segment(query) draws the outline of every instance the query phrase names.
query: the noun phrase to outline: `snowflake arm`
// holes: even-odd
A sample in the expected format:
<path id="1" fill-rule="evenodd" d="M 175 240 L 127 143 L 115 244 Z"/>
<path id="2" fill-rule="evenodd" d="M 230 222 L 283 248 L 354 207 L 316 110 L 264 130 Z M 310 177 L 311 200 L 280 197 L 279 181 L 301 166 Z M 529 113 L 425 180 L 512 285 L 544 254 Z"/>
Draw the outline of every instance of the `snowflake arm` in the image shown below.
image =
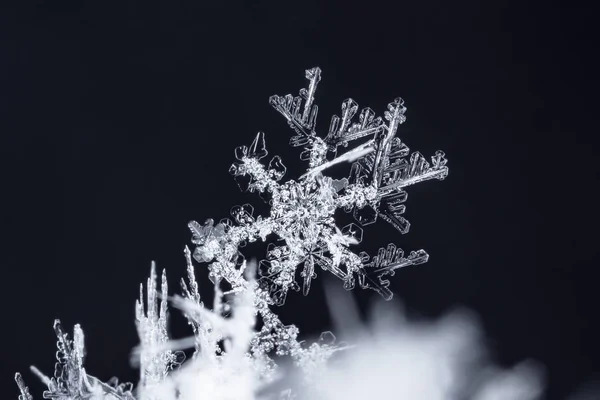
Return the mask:
<path id="1" fill-rule="evenodd" d="M 168 288 L 165 270 L 162 274 L 160 295 L 156 283 L 156 267 L 153 261 L 151 268 L 151 274 L 147 281 L 147 294 L 144 308 L 143 284 L 140 288 L 140 297 L 136 304 L 136 325 L 140 341 L 140 382 L 143 387 L 149 387 L 162 381 L 173 367 L 176 361 L 176 355 L 169 350 L 164 349 L 169 340 L 167 325 L 167 298 Z"/>
<path id="2" fill-rule="evenodd" d="M 23 379 L 20 373 L 17 372 L 15 375 L 15 380 L 21 394 L 18 396 L 18 400 L 33 400 L 33 396 L 29 393 L 29 389 L 28 388 L 25 384 Z"/>

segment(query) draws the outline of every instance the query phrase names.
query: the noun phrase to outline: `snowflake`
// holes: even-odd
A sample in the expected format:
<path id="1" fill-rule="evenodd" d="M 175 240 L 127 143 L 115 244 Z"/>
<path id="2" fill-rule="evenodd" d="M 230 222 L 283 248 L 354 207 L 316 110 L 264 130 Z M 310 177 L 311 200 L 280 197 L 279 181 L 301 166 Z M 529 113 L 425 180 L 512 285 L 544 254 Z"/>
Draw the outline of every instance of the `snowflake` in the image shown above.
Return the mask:
<path id="1" fill-rule="evenodd" d="M 317 136 L 315 129 L 318 107 L 314 103 L 314 96 L 322 73 L 318 67 L 306 71 L 309 87 L 301 90 L 299 96 L 271 96 L 270 104 L 284 116 L 296 134 L 290 141 L 291 146 L 302 147 L 301 159 L 309 161 L 309 170 L 298 179 L 279 183 L 287 171 L 278 155 L 273 157 L 265 167 L 260 161 L 268 155 L 264 133 L 259 132 L 249 146 L 239 146 L 235 151 L 237 161 L 229 168 L 243 190 L 259 193 L 270 204 L 270 215 L 264 218 L 253 216 L 253 208 L 248 205 L 234 207 L 231 214 L 240 227 L 222 238 L 220 251 L 199 243 L 193 256 L 200 262 L 213 261 L 209 268 L 213 271 L 223 265 L 232 266 L 232 252 L 225 249 L 240 246 L 239 238 L 250 241 L 263 240 L 272 233 L 283 244 L 268 252 L 267 259 L 261 262 L 263 277 L 275 303 L 282 305 L 289 289 L 297 290 L 296 269 L 302 265 L 301 276 L 304 295 L 308 294 L 316 265 L 342 279 L 346 288 L 354 288 L 357 277 L 360 287 L 374 289 L 388 300 L 392 294 L 384 277 L 398 268 L 425 262 L 428 255 L 422 250 L 411 252 L 410 256 L 373 268 L 373 263 L 366 262 L 366 257 L 354 254 L 349 248 L 362 240 L 362 226 L 373 224 L 379 217 L 405 234 L 411 225 L 402 216 L 407 195 L 405 187 L 425 180 L 446 178 L 448 171 L 442 151 L 436 152 L 430 163 L 418 152 L 410 154 L 408 147 L 396 136 L 399 125 L 405 121 L 405 109 L 403 100 L 398 98 L 389 104 L 383 118 L 377 117 L 370 108 L 361 109 L 357 122 L 352 122 L 358 111 L 358 105 L 353 99 L 343 101 L 341 117 L 333 116 L 328 133 L 324 138 Z M 323 174 L 328 168 L 343 162 L 352 162 L 348 178 L 337 180 Z M 358 223 L 338 229 L 334 215 L 339 208 L 351 212 Z M 361 144 L 338 156 L 339 149 L 348 147 L 349 142 L 363 140 Z"/>

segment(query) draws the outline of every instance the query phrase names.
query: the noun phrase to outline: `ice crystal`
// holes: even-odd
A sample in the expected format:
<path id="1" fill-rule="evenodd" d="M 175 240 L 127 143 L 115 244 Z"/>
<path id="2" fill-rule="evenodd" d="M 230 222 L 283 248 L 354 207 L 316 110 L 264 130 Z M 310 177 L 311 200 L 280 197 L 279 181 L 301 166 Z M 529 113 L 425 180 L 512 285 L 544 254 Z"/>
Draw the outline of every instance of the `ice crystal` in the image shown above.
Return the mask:
<path id="1" fill-rule="evenodd" d="M 404 216 L 407 186 L 430 179 L 443 179 L 449 174 L 443 151 L 436 152 L 430 163 L 418 152 L 410 153 L 409 149 L 396 135 L 400 124 L 404 123 L 406 107 L 400 97 L 389 103 L 383 118 L 375 116 L 374 111 L 367 107 L 358 112 L 358 104 L 350 98 L 342 103 L 341 117 L 333 115 L 328 133 L 323 139 L 315 132 L 318 107 L 313 101 L 321 75 L 319 67 L 305 71 L 310 85 L 298 95 L 272 96 L 269 103 L 283 115 L 295 133 L 290 140 L 290 145 L 302 148 L 301 159 L 308 161 L 308 171 L 298 179 L 281 182 L 286 170 L 279 156 L 274 156 L 266 166 L 259 161 L 267 156 L 264 133 L 259 132 L 250 145 L 236 148 L 235 155 L 238 161 L 231 166 L 230 172 L 243 190 L 261 193 L 271 207 L 269 216 L 255 216 L 253 207 L 248 204 L 233 207 L 231 213 L 236 225 L 229 220 L 222 220 L 214 226 L 214 220 L 207 220 L 203 227 L 194 221 L 190 223 L 196 246 L 193 257 L 200 262 L 211 262 L 209 269 L 213 277 L 225 278 L 235 289 L 244 286 L 242 281 L 230 281 L 226 275 L 234 271 L 240 245 L 247 241 L 265 240 L 268 235 L 275 235 L 278 241 L 271 243 L 265 259 L 261 261 L 259 271 L 263 288 L 269 292 L 268 300 L 279 305 L 283 304 L 289 289 L 298 290 L 297 269 L 302 282 L 302 292 L 307 295 L 318 268 L 330 272 L 342 280 L 345 288 L 351 289 L 356 285 L 377 291 L 388 300 L 392 294 L 385 276 L 402 267 L 427 262 L 428 255 L 422 250 L 412 251 L 406 256 L 392 244 L 372 258 L 364 252 L 357 256 L 349 247 L 361 242 L 363 234 L 362 226 L 372 224 L 379 218 L 389 223 L 402 233 L 408 232 L 410 225 Z M 325 169 L 343 162 L 352 162 L 348 178 L 336 179 L 324 175 Z M 336 225 L 334 214 L 339 208 L 351 213 L 358 224 L 352 223 L 341 228 Z M 360 144 L 344 152 L 351 142 L 360 140 Z"/>
<path id="2" fill-rule="evenodd" d="M 373 255 L 351 251 L 363 238 L 363 227 L 382 219 L 404 234 L 411 226 L 404 216 L 407 186 L 431 179 L 443 179 L 449 174 L 443 151 L 436 152 L 429 163 L 419 152 L 412 153 L 396 134 L 404 121 L 406 109 L 400 97 L 389 103 L 382 119 L 369 107 L 360 110 L 355 100 L 347 99 L 342 104 L 340 116 L 333 115 L 327 135 L 317 136 L 316 129 L 318 107 L 315 103 L 315 93 L 322 74 L 318 67 L 305 71 L 309 88 L 301 89 L 299 95 L 272 96 L 268 102 L 285 117 L 294 132 L 289 144 L 301 148 L 300 158 L 308 162 L 307 171 L 296 179 L 283 180 L 287 170 L 279 155 L 263 162 L 268 155 L 264 133 L 259 132 L 249 145 L 235 148 L 235 161 L 229 170 L 242 190 L 259 194 L 270 206 L 269 215 L 257 215 L 251 204 L 236 205 L 231 210 L 231 218 L 189 223 L 194 247 L 193 253 L 186 247 L 187 278 L 181 281 L 182 295 L 171 298 L 173 304 L 182 310 L 193 330 L 193 337 L 177 341 L 169 339 L 167 324 L 168 287 L 164 270 L 159 290 L 154 263 L 147 283 L 145 303 L 143 285 L 136 306 L 136 323 L 140 341 L 133 358 L 140 368 L 140 383 L 134 395 L 131 384 L 118 384 L 115 378 L 106 384 L 87 374 L 83 367 L 84 349 L 82 329 L 76 324 L 72 341 L 62 329 L 59 321 L 55 322 L 58 347 L 56 370 L 52 379 L 31 368 L 47 384 L 46 399 L 174 399 L 209 398 L 213 399 L 294 398 L 294 391 L 277 385 L 281 371 L 274 359 L 289 356 L 306 385 L 314 384 L 323 371 L 330 356 L 343 348 L 329 331 L 321 336 L 321 340 L 308 346 L 298 340 L 299 332 L 297 326 L 284 324 L 272 309 L 284 303 L 290 289 L 308 294 L 319 269 L 333 273 L 348 291 L 356 286 L 374 290 L 388 300 L 392 298 L 388 277 L 397 269 L 426 262 L 429 256 L 422 249 L 407 253 L 392 243 Z M 216 288 L 212 309 L 207 308 L 200 297 L 192 257 L 199 263 L 208 263 L 208 276 Z M 259 263 L 248 262 L 240 250 L 247 242 L 267 242 L 266 255 Z M 329 167 L 341 163 L 351 163 L 347 177 L 340 179 L 325 175 Z M 334 215 L 339 209 L 351 213 L 355 222 L 339 227 Z M 18 373 L 15 378 L 21 393 L 19 400 L 33 399 Z M 193 356 L 180 370 L 181 348 L 195 348 Z"/>

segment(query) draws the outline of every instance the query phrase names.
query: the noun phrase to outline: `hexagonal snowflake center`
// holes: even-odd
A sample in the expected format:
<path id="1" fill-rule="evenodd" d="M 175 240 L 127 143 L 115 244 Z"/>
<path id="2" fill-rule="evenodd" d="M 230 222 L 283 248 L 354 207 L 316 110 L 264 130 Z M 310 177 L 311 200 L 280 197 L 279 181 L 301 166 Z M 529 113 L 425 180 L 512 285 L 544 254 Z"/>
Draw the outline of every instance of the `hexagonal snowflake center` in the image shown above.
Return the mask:
<path id="1" fill-rule="evenodd" d="M 300 182 L 290 181 L 284 185 L 275 195 L 273 200 L 272 215 L 281 220 L 282 225 L 293 228 L 290 232 L 296 237 L 301 236 L 305 238 L 309 238 L 317 234 L 322 229 L 321 225 L 331 218 L 335 209 L 334 202 L 334 192 L 328 187 L 319 184 L 314 181 L 308 181 Z"/>

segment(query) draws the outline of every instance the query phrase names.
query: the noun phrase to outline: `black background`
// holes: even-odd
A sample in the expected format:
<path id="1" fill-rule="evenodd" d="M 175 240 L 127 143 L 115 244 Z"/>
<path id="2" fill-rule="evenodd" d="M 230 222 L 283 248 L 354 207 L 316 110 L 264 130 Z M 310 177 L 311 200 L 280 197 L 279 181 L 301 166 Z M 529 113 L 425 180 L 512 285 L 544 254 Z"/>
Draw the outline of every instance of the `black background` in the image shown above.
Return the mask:
<path id="1" fill-rule="evenodd" d="M 327 129 L 329 118 L 347 96 L 380 112 L 397 95 L 406 99 L 408 121 L 398 134 L 411 148 L 428 155 L 442 148 L 449 158 L 449 179 L 410 187 L 406 215 L 413 225 L 410 234 L 401 237 L 383 223 L 365 230 L 366 248 L 373 251 L 391 241 L 408 250 L 424 248 L 432 255 L 429 263 L 397 273 L 392 288 L 416 314 L 434 317 L 460 304 L 479 312 L 497 360 L 507 366 L 527 357 L 547 365 L 549 399 L 558 399 L 599 375 L 597 250 L 596 77 L 593 9 L 583 3 L 438 1 L 218 1 L 51 1 L 4 3 L 0 16 L 0 118 L 0 160 L 2 304 L 1 386 L 5 397 L 17 397 L 12 375 L 19 369 L 39 399 L 42 386 L 25 370 L 32 363 L 51 375 L 54 359 L 53 318 L 61 318 L 67 329 L 80 322 L 86 334 L 88 372 L 105 380 L 113 375 L 135 381 L 137 373 L 128 366 L 128 351 L 137 343 L 132 309 L 141 283 L 147 276 L 151 259 L 168 271 L 172 290 L 184 272 L 183 246 L 189 243 L 187 220 L 226 217 L 231 206 L 250 200 L 258 205 L 262 200 L 241 193 L 227 171 L 236 145 L 249 144 L 258 130 L 265 131 L 270 152 L 281 155 L 292 178 L 303 172 L 297 150 L 286 145 L 291 132 L 267 101 L 271 94 L 295 93 L 305 85 L 304 69 L 319 65 L 324 73 L 317 95 L 320 133 Z M 320 285 L 305 300 L 293 295 L 282 316 L 310 334 L 326 329 L 329 323 Z M 180 317 L 174 314 L 175 335 L 188 334 Z M 356 293 L 364 305 L 374 294 Z"/>

